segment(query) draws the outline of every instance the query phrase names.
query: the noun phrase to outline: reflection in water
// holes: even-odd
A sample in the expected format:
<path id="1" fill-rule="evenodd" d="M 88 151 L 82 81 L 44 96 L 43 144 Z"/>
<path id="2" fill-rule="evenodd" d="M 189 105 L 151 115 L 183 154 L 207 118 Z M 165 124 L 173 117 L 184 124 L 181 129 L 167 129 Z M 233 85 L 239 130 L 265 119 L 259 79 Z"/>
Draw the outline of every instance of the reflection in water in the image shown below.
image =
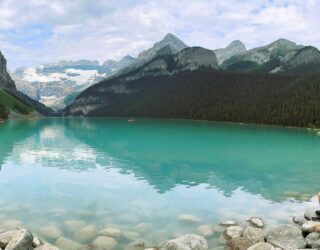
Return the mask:
<path id="1" fill-rule="evenodd" d="M 152 228 L 153 233 L 147 230 L 138 235 L 152 241 L 172 237 L 177 234 L 195 231 L 198 225 L 181 223 L 176 219 L 180 214 L 191 213 L 201 218 L 204 222 L 217 223 L 221 220 L 257 215 L 265 216 L 281 222 L 289 215 L 299 213 L 305 209 L 296 201 L 308 201 L 312 195 L 318 191 L 317 171 L 320 164 L 320 141 L 318 137 L 304 130 L 232 125 L 185 121 L 140 120 L 133 124 L 121 119 L 44 119 L 37 121 L 11 121 L 0 127 L 0 196 L 0 224 L 9 220 L 18 219 L 35 230 L 49 224 L 57 226 L 70 238 L 75 237 L 64 229 L 66 220 L 80 220 L 100 228 L 110 225 L 115 225 L 126 230 L 134 230 L 138 224 L 145 223 Z M 211 245 L 219 244 L 217 238 L 211 238 Z M 123 244 L 127 243 L 130 239 L 124 239 Z M 304 202 L 305 207 L 312 203 Z"/>

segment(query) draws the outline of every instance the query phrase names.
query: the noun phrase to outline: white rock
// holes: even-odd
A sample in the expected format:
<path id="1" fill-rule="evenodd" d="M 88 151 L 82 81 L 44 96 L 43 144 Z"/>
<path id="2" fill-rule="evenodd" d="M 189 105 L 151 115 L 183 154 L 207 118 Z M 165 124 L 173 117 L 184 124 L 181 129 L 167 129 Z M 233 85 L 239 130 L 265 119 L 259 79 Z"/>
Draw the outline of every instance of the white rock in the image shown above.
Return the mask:
<path id="1" fill-rule="evenodd" d="M 5 248 L 9 242 L 13 237 L 13 235 L 19 230 L 13 230 L 5 232 L 1 234 L 0 235 L 0 248 Z"/>
<path id="2" fill-rule="evenodd" d="M 66 238 L 62 237 L 60 237 L 55 243 L 58 247 L 59 248 L 69 250 L 77 250 L 82 247 L 82 245 L 76 242 Z"/>
<path id="3" fill-rule="evenodd" d="M 93 225 L 88 225 L 86 226 L 75 233 L 74 238 L 74 239 L 78 242 L 84 243 L 89 241 L 93 239 L 97 234 L 97 230 L 95 226 Z"/>
<path id="4" fill-rule="evenodd" d="M 316 213 L 315 212 L 316 209 L 309 209 L 304 213 L 304 217 L 308 220 L 312 220 L 312 217 L 317 217 Z"/>
<path id="5" fill-rule="evenodd" d="M 205 238 L 201 236 L 192 234 L 188 234 L 174 240 L 170 240 L 165 244 L 164 249 L 167 250 L 208 250 L 208 246 L 207 242 Z"/>
<path id="6" fill-rule="evenodd" d="M 40 246 L 42 244 L 41 240 L 37 237 L 33 237 L 32 247 L 35 247 L 33 248 Z"/>
<path id="7" fill-rule="evenodd" d="M 99 235 L 108 236 L 115 237 L 119 237 L 121 234 L 121 230 L 117 228 L 111 227 L 107 227 L 109 228 L 102 229 L 99 233 Z"/>
<path id="8" fill-rule="evenodd" d="M 264 223 L 262 219 L 258 217 L 253 217 L 249 219 L 249 222 L 254 226 L 259 228 L 263 228 L 264 227 Z"/>
<path id="9" fill-rule="evenodd" d="M 243 233 L 243 237 L 245 237 L 249 239 L 252 244 L 255 244 L 260 242 L 264 242 L 264 231 L 260 228 L 251 227 L 247 227 L 244 231 Z"/>
<path id="10" fill-rule="evenodd" d="M 13 236 L 12 238 L 6 247 L 5 250 L 28 250 L 33 247 L 32 246 L 33 236 L 30 232 L 25 229 L 21 229 L 17 231 L 16 231 Z"/>
<path id="11" fill-rule="evenodd" d="M 1 224 L 1 228 L 4 230 L 9 230 L 20 229 L 22 225 L 21 221 L 13 220 L 10 220 L 6 221 Z"/>
<path id="12" fill-rule="evenodd" d="M 93 244 L 103 249 L 109 250 L 114 249 L 117 245 L 117 241 L 114 239 L 110 237 L 106 236 L 98 236 L 93 242 Z"/>
<path id="13" fill-rule="evenodd" d="M 319 232 L 320 234 L 320 222 L 312 221 L 309 221 L 305 222 L 302 226 L 302 231 L 305 232 L 310 233 L 315 232 Z"/>
<path id="14" fill-rule="evenodd" d="M 231 226 L 229 227 L 224 230 L 224 234 L 225 238 L 229 240 L 234 238 L 241 237 L 243 233 L 243 229 L 239 226 Z"/>
<path id="15" fill-rule="evenodd" d="M 199 226 L 197 230 L 205 237 L 209 237 L 213 236 L 214 232 L 213 228 L 211 226 L 207 225 L 203 225 Z"/>
<path id="16" fill-rule="evenodd" d="M 182 214 L 184 215 L 180 215 L 178 218 L 179 221 L 191 223 L 197 223 L 201 222 L 201 219 L 198 217 L 194 215 L 190 214 Z"/>
<path id="17" fill-rule="evenodd" d="M 44 227 L 39 230 L 39 234 L 40 234 L 46 238 L 46 239 L 51 240 L 55 240 L 62 236 L 62 233 L 59 228 L 58 228 L 54 226 L 47 226 L 49 227 Z"/>

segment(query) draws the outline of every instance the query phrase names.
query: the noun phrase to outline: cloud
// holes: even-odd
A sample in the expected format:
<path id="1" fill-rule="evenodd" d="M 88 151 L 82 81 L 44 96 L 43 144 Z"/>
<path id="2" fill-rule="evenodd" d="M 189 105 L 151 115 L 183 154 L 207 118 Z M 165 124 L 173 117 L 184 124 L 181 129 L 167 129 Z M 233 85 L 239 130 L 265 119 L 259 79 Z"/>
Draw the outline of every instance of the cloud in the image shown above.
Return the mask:
<path id="1" fill-rule="evenodd" d="M 266 44 L 281 37 L 290 39 L 301 44 L 320 46 L 320 31 L 318 27 L 320 7 L 318 0 L 231 0 L 227 1 L 213 0 L 164 0 L 160 1 L 150 0 L 121 0 L 117 1 L 105 0 L 79 0 L 75 1 L 53 0 L 49 1 L 43 0 L 1 0 L 0 5 L 1 14 L 0 25 L 0 48 L 6 56 L 11 68 L 24 65 L 33 65 L 56 61 L 62 59 L 97 59 L 101 61 L 108 59 L 118 59 L 128 54 L 136 55 L 143 50 L 162 38 L 168 31 L 176 34 L 189 45 L 198 45 L 212 49 L 225 46 L 234 39 L 240 39 L 250 48 Z"/>

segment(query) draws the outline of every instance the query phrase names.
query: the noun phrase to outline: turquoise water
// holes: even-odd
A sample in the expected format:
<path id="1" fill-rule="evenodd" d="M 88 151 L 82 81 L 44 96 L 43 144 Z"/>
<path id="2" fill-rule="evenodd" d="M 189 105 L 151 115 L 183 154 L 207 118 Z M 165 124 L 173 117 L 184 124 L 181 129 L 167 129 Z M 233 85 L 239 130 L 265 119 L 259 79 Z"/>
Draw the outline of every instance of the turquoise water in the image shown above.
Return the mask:
<path id="1" fill-rule="evenodd" d="M 81 221 L 82 225 L 93 225 L 97 231 L 110 226 L 120 228 L 124 235 L 117 238 L 118 244 L 115 249 L 122 249 L 136 238 L 142 238 L 154 244 L 187 233 L 199 233 L 196 228 L 205 224 L 212 226 L 216 232 L 213 236 L 208 237 L 209 247 L 221 245 L 223 241 L 219 237 L 217 223 L 227 219 L 245 219 L 253 215 L 265 218 L 268 224 L 287 222 L 291 215 L 301 215 L 306 207 L 316 205 L 313 195 L 319 191 L 320 151 L 320 137 L 307 130 L 188 121 L 141 120 L 131 123 L 123 119 L 43 119 L 34 121 L 9 121 L 0 126 L 0 228 L 20 224 L 30 229 L 42 238 L 54 243 L 55 239 L 41 234 L 42 228 L 48 226 L 56 227 L 62 236 L 83 243 L 88 243 L 95 239 L 80 240 L 66 226 L 66 221 L 73 220 Z M 185 221 L 178 217 L 187 214 L 193 215 L 197 221 Z"/>

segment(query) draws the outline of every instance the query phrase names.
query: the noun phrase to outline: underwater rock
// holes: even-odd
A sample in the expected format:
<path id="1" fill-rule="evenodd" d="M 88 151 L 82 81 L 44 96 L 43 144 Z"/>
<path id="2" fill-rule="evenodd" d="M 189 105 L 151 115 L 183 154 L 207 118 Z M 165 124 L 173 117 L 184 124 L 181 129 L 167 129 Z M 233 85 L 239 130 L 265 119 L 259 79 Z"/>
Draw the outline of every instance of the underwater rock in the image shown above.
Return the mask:
<path id="1" fill-rule="evenodd" d="M 106 249 L 110 250 L 115 248 L 117 245 L 118 244 L 116 240 L 113 238 L 106 236 L 98 236 L 93 242 L 93 244 L 101 248 L 102 249 Z"/>
<path id="2" fill-rule="evenodd" d="M 209 237 L 213 236 L 214 232 L 213 228 L 211 226 L 207 225 L 202 225 L 198 227 L 197 230 L 198 231 L 202 234 L 201 235 L 205 237 Z"/>
<path id="3" fill-rule="evenodd" d="M 62 233 L 58 227 L 54 226 L 46 226 L 48 227 L 44 227 L 39 230 L 39 234 L 40 234 L 46 238 L 46 239 L 51 240 L 55 240 L 62 236 Z"/>
<path id="4" fill-rule="evenodd" d="M 208 250 L 208 246 L 207 242 L 205 238 L 201 236 L 193 234 L 188 234 L 186 235 L 185 235 L 176 239 L 170 240 L 165 244 L 164 249 L 167 250 Z"/>
<path id="5" fill-rule="evenodd" d="M 109 227 L 104 229 L 103 228 L 100 232 L 99 230 L 99 235 L 114 237 L 119 237 L 121 234 L 121 230 L 117 228 L 113 227 Z"/>
<path id="6" fill-rule="evenodd" d="M 95 226 L 93 225 L 88 225 L 78 231 L 74 234 L 74 239 L 78 242 L 84 243 L 88 242 L 94 238 L 97 234 L 97 230 Z"/>

